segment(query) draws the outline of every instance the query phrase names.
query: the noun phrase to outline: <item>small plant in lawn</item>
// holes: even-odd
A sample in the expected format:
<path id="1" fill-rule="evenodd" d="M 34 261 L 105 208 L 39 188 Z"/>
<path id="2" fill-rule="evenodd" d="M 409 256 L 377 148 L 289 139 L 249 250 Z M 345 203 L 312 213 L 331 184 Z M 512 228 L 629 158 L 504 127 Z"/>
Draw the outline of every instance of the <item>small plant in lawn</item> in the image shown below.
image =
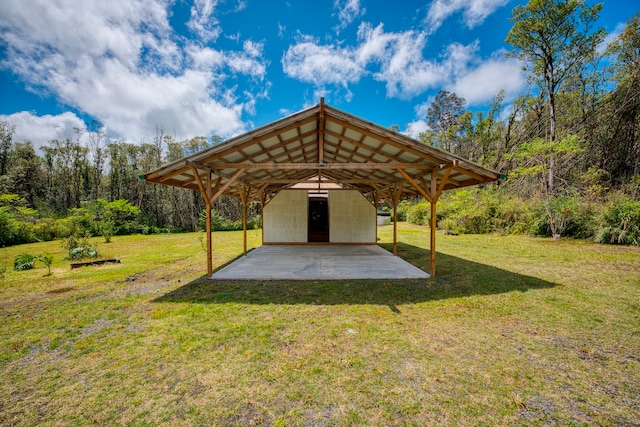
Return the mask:
<path id="1" fill-rule="evenodd" d="M 69 251 L 69 260 L 79 260 L 89 258 L 97 258 L 99 255 L 98 251 L 90 244 L 87 244 L 84 246 L 77 247 Z"/>
<path id="2" fill-rule="evenodd" d="M 83 234 L 75 233 L 63 241 L 63 246 L 68 252 L 68 259 L 73 260 L 78 260 L 88 258 L 97 258 L 99 254 L 95 246 L 97 245 L 89 243 L 90 233 L 85 233 Z"/>
<path id="3" fill-rule="evenodd" d="M 28 253 L 18 254 L 14 260 L 14 270 L 18 271 L 22 271 L 27 270 L 34 268 L 36 257 Z"/>
<path id="4" fill-rule="evenodd" d="M 38 261 L 39 261 L 44 264 L 47 268 L 48 272 L 45 276 L 51 276 L 51 266 L 53 262 L 54 258 L 51 254 L 45 253 L 36 257 Z"/>

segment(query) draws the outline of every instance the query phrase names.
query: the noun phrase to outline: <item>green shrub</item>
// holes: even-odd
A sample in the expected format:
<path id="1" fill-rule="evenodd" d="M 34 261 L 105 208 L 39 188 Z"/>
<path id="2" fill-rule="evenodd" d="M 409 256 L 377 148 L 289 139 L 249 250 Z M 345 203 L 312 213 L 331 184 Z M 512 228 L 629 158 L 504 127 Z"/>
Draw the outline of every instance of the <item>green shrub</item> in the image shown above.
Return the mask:
<path id="1" fill-rule="evenodd" d="M 408 221 L 407 216 L 408 218 L 408 211 L 415 203 L 415 202 L 408 200 L 403 200 L 398 203 L 397 210 L 397 219 L 399 222 Z M 393 221 L 393 212 L 391 216 L 391 221 Z"/>
<path id="2" fill-rule="evenodd" d="M 15 257 L 14 262 L 14 270 L 19 271 L 29 270 L 34 268 L 36 257 L 30 254 L 24 253 Z"/>
<path id="3" fill-rule="evenodd" d="M 37 220 L 33 227 L 33 234 L 37 241 L 49 241 L 53 240 L 58 237 L 55 226 L 55 221 L 50 218 L 43 218 Z"/>
<path id="4" fill-rule="evenodd" d="M 14 234 L 16 225 L 16 221 L 14 217 L 8 212 L 9 208 L 4 206 L 0 206 L 0 244 L 4 246 L 12 245 L 14 241 Z"/>
<path id="5" fill-rule="evenodd" d="M 105 243 L 109 243 L 116 230 L 116 225 L 114 221 L 104 219 L 96 223 L 100 235 L 104 237 Z"/>
<path id="6" fill-rule="evenodd" d="M 99 254 L 95 246 L 89 242 L 90 234 L 86 231 L 83 233 L 74 233 L 64 240 L 62 245 L 68 252 L 68 259 L 73 260 L 78 260 L 88 258 L 97 258 Z"/>
<path id="7" fill-rule="evenodd" d="M 413 224 L 421 225 L 425 225 L 429 224 L 431 215 L 430 212 L 431 207 L 429 202 L 423 202 L 411 206 L 407 211 L 405 220 Z"/>
<path id="8" fill-rule="evenodd" d="M 76 227 L 71 217 L 67 217 L 63 218 L 59 218 L 54 220 L 53 226 L 56 238 L 67 238 L 73 234 L 76 229 Z"/>
<path id="9" fill-rule="evenodd" d="M 448 217 L 438 221 L 438 227 L 444 231 L 445 233 L 450 234 L 456 235 L 460 234 L 460 228 L 457 223 L 455 219 L 451 217 Z"/>
<path id="10" fill-rule="evenodd" d="M 565 231 L 565 236 L 582 239 L 590 239 L 594 237 L 598 229 L 598 217 L 602 208 L 600 205 L 586 201 L 575 200 L 575 205 L 573 208 L 570 220 Z"/>
<path id="11" fill-rule="evenodd" d="M 599 228 L 596 233 L 594 238 L 595 242 L 604 243 L 634 245 L 640 245 L 640 201 L 636 201 L 627 196 L 615 196 L 604 208 L 599 218 Z"/>
<path id="12" fill-rule="evenodd" d="M 92 245 L 88 244 L 85 246 L 81 246 L 71 249 L 68 254 L 68 258 L 71 260 L 79 260 L 89 258 L 96 258 L 100 255 Z"/>
<path id="13" fill-rule="evenodd" d="M 233 221 L 224 217 L 214 209 L 212 209 L 211 217 L 212 227 L 212 231 L 237 231 L 243 229 L 243 225 L 242 220 Z M 256 215 L 251 217 L 247 218 L 247 230 L 256 229 L 261 228 L 261 215 Z M 202 231 L 206 231 L 206 211 L 203 210 L 200 214 L 198 222 L 198 226 Z"/>
<path id="14" fill-rule="evenodd" d="M 494 231 L 494 227 L 502 228 L 501 222 L 496 216 L 496 204 L 495 195 L 488 193 L 484 193 L 478 189 L 464 189 L 449 193 L 445 198 L 444 196 L 438 206 L 438 212 L 437 216 L 439 226 L 455 233 L 477 234 L 488 233 Z"/>

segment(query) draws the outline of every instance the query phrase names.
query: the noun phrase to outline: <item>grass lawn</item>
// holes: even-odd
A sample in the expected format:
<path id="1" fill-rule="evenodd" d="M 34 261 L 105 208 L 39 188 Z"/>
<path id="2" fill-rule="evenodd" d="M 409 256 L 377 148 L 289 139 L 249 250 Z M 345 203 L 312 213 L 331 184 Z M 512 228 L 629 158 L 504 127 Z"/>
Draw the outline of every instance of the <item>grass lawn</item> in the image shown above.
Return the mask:
<path id="1" fill-rule="evenodd" d="M 590 425 L 623 426 L 640 425 L 640 248 L 605 246 L 579 241 L 559 241 L 513 236 L 438 236 L 437 278 L 431 280 L 304 282 L 212 282 L 202 278 L 206 265 L 202 233 L 192 234 L 114 237 L 112 243 L 100 243 L 98 249 L 104 256 L 120 258 L 123 263 L 71 269 L 59 242 L 49 242 L 2 249 L 0 257 L 9 267 L 0 285 L 0 425 L 273 425 L 277 426 L 372 425 Z M 399 224 L 399 256 L 428 271 L 428 231 L 423 227 Z M 218 232 L 214 234 L 214 266 L 223 265 L 242 253 L 241 232 Z M 54 254 L 51 277 L 43 266 L 24 272 L 11 271 L 12 259 L 21 252 Z M 380 245 L 390 250 L 391 226 L 379 228 Z M 260 231 L 249 231 L 250 248 L 260 244 Z"/>

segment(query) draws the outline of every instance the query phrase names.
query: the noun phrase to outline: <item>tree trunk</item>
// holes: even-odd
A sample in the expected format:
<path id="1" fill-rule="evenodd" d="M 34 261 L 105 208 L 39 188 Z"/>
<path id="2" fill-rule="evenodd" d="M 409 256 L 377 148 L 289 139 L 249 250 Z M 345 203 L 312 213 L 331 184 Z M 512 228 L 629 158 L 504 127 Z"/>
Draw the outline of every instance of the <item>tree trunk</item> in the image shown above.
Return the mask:
<path id="1" fill-rule="evenodd" d="M 549 132 L 549 138 L 552 143 L 556 141 L 556 124 L 555 101 L 555 88 L 553 84 L 553 73 L 552 71 L 547 81 L 548 89 L 548 98 L 550 119 Z M 555 195 L 555 181 L 554 179 L 556 167 L 555 155 L 551 155 L 549 159 L 548 188 L 549 195 Z"/>

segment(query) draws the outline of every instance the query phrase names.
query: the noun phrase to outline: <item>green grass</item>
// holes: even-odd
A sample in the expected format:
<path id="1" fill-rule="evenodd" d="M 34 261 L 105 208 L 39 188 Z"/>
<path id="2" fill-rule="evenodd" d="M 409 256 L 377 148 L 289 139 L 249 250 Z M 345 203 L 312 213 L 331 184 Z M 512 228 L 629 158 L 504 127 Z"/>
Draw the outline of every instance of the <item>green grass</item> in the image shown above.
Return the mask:
<path id="1" fill-rule="evenodd" d="M 640 249 L 598 245 L 580 241 L 559 241 L 513 236 L 438 236 L 437 278 L 424 281 L 246 282 L 212 282 L 202 278 L 206 263 L 201 234 L 114 237 L 112 243 L 99 243 L 98 249 L 104 256 L 120 258 L 122 263 L 71 270 L 59 243 L 51 242 L 6 248 L 0 255 L 10 268 L 17 253 L 53 254 L 52 277 L 40 263 L 35 270 L 16 272 L 8 269 L 0 284 L 0 425 L 272 425 L 276 426 L 373 425 L 637 425 L 640 421 Z M 428 233 L 424 227 L 399 224 L 400 257 L 428 270 Z M 242 253 L 242 232 L 218 232 L 214 234 L 214 266 L 223 265 Z M 378 229 L 382 246 L 390 250 L 391 226 Z M 249 231 L 249 247 L 259 245 L 260 231 Z"/>

